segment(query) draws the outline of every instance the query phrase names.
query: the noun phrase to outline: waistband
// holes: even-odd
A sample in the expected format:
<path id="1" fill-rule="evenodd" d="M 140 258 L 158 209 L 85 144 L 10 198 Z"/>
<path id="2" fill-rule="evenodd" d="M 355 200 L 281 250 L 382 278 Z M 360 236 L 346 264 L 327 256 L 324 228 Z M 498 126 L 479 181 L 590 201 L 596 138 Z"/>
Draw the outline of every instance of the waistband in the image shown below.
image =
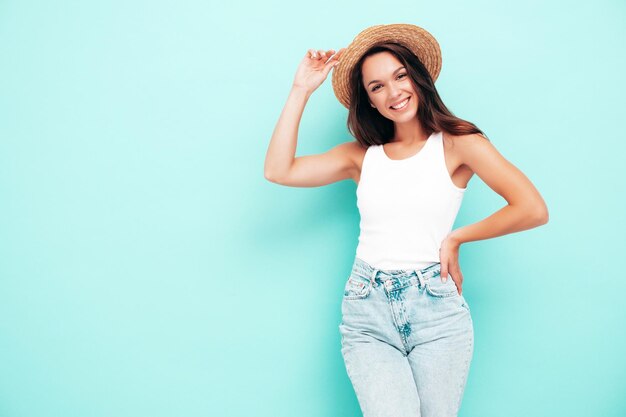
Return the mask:
<path id="1" fill-rule="evenodd" d="M 356 257 L 352 267 L 352 273 L 360 276 L 371 281 L 373 283 L 378 283 L 382 284 L 386 282 L 393 281 L 395 286 L 405 284 L 414 277 L 417 277 L 417 279 L 420 283 L 439 273 L 441 269 L 441 266 L 439 262 L 434 263 L 422 269 L 410 270 L 405 269 L 391 270 L 378 269 L 368 263 L 359 257 Z"/>

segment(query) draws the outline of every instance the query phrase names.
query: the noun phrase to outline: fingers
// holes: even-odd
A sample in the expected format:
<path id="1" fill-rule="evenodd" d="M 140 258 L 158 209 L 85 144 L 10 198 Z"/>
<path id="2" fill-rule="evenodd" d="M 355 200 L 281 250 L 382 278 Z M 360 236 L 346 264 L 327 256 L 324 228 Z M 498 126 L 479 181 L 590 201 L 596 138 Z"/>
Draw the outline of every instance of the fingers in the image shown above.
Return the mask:
<path id="1" fill-rule="evenodd" d="M 309 58 L 319 60 L 323 58 L 326 59 L 331 56 L 335 54 L 335 50 L 331 49 L 327 50 L 328 51 L 321 50 L 309 49 L 307 53 Z"/>
<path id="2" fill-rule="evenodd" d="M 459 284 L 461 284 L 463 281 L 463 277 L 461 272 L 459 268 L 454 275 L 457 276 Z"/>
<path id="3" fill-rule="evenodd" d="M 450 273 L 450 277 L 454 282 L 458 290 L 459 295 L 462 295 L 462 289 L 463 277 L 461 272 L 460 269 L 456 268 L 454 274 Z M 453 278 L 456 277 L 456 279 Z"/>
<path id="4" fill-rule="evenodd" d="M 440 275 L 443 283 L 444 282 L 445 283 L 447 279 L 448 271 L 448 264 L 447 259 L 445 259 L 442 257 L 441 256 L 440 263 Z"/>
<path id="5" fill-rule="evenodd" d="M 314 59 L 318 59 L 318 60 L 322 58 L 322 54 L 320 53 L 324 52 L 320 50 L 310 49 L 309 48 L 308 53 L 309 58 Z"/>
<path id="6" fill-rule="evenodd" d="M 458 282 L 458 285 L 461 285 L 463 280 L 463 276 L 459 268 L 454 268 L 453 264 L 454 274 L 449 270 L 449 266 L 447 260 L 446 262 L 442 261 L 441 263 L 440 272 L 441 279 L 444 284 L 447 280 L 449 274 L 450 279 L 453 279 L 453 281 Z M 453 277 L 458 277 L 455 281 Z"/>

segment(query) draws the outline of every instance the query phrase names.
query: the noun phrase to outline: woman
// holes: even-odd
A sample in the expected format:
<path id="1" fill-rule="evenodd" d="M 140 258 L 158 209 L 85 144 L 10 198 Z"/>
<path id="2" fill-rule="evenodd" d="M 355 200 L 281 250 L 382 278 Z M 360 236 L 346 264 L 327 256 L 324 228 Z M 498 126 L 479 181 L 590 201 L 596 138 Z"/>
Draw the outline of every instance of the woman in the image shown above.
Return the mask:
<path id="1" fill-rule="evenodd" d="M 309 50 L 298 68 L 291 91 L 270 142 L 265 163 L 265 178 L 278 184 L 305 187 L 320 186 L 350 178 L 357 183 L 357 203 L 361 217 L 359 241 L 351 273 L 346 282 L 342 303 L 341 342 L 346 369 L 365 417 L 456 416 L 460 407 L 473 353 L 474 335 L 469 305 L 462 295 L 463 276 L 457 261 L 461 243 L 486 239 L 536 227 L 549 221 L 547 208 L 539 193 L 525 175 L 503 157 L 475 125 L 454 116 L 443 103 L 434 85 L 441 68 L 441 53 L 438 43 L 430 33 L 413 24 L 375 25 L 361 32 L 348 47 L 335 51 Z M 295 158 L 298 125 L 307 100 L 333 69 L 333 90 L 340 102 L 349 109 L 348 128 L 357 140 L 343 143 L 322 154 Z M 468 183 L 474 173 L 507 201 L 508 205 L 480 222 L 451 230 Z"/>

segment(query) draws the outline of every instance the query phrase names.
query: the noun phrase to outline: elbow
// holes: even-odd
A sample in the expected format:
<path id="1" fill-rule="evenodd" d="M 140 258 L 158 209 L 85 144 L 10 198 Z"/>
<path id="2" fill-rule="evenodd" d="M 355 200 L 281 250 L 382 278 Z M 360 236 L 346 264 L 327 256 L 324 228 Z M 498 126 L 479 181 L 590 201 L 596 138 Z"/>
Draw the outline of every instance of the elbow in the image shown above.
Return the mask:
<path id="1" fill-rule="evenodd" d="M 542 202 L 541 204 L 531 205 L 527 205 L 523 207 L 519 207 L 520 211 L 520 217 L 524 217 L 524 222 L 531 228 L 537 227 L 543 225 L 547 223 L 549 219 L 549 214 L 547 208 Z"/>
<path id="2" fill-rule="evenodd" d="M 538 226 L 544 225 L 544 224 L 548 223 L 549 219 L 549 215 L 547 207 L 544 205 L 538 210 L 536 210 L 533 216 Z"/>
<path id="3" fill-rule="evenodd" d="M 267 181 L 278 184 L 280 183 L 279 181 L 274 175 L 267 171 L 264 172 L 264 177 Z"/>
<path id="4" fill-rule="evenodd" d="M 268 166 L 267 160 L 265 163 L 264 170 L 264 178 L 269 181 L 271 182 L 275 182 L 273 180 L 273 177 Z"/>
<path id="5" fill-rule="evenodd" d="M 547 213 L 546 211 L 546 213 L 539 216 L 537 218 L 536 223 L 537 221 L 537 226 L 546 225 L 544 224 L 548 223 L 549 217 Z"/>
<path id="6" fill-rule="evenodd" d="M 267 171 L 264 172 L 264 177 L 267 181 L 271 182 L 275 182 L 271 174 Z"/>

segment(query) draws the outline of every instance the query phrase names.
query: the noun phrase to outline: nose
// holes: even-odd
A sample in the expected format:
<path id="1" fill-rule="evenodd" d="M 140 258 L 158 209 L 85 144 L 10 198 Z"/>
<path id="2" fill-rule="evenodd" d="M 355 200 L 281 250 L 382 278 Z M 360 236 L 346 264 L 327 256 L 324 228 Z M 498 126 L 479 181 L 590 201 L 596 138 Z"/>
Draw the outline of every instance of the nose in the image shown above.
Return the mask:
<path id="1" fill-rule="evenodd" d="M 402 94 L 401 89 L 400 87 L 392 84 L 389 88 L 390 95 L 391 99 L 392 102 L 400 98 Z"/>

